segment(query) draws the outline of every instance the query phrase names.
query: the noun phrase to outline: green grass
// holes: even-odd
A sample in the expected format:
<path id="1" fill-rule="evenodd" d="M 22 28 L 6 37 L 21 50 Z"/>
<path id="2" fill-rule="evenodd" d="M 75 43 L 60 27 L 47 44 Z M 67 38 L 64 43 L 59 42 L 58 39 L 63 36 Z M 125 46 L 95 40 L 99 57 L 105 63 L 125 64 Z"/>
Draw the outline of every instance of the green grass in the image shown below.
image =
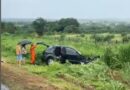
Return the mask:
<path id="1" fill-rule="evenodd" d="M 64 90 L 80 90 L 84 88 L 91 88 L 95 90 L 129 90 L 130 88 L 130 77 L 129 79 L 130 71 L 130 65 L 128 64 L 126 64 L 127 67 L 122 68 L 124 69 L 118 70 L 113 70 L 111 69 L 101 60 L 94 61 L 86 65 L 73 65 L 69 63 L 64 64 L 60 64 L 57 62 L 50 66 L 48 66 L 44 64 L 40 65 L 36 65 L 34 66 L 29 64 L 29 58 L 27 58 L 27 64 L 21 67 L 29 71 L 30 73 L 42 76 L 47 78 L 50 82 L 51 83 L 59 87 Z M 18 35 L 14 35 L 2 36 L 2 57 L 7 58 L 8 58 L 7 62 L 10 63 L 15 64 L 16 62 L 15 47 L 18 41 L 19 41 L 25 38 L 28 39 L 32 40 L 33 42 L 42 41 L 50 45 L 66 45 L 74 48 L 81 52 L 84 56 L 98 55 L 102 56 L 104 53 L 107 47 L 111 47 L 115 52 L 122 46 L 124 46 L 130 44 L 130 43 L 123 44 L 121 43 L 117 44 L 113 43 L 99 43 L 95 44 L 90 38 L 91 34 L 87 35 L 87 34 L 83 37 L 77 34 L 72 34 L 74 35 L 65 35 L 64 39 L 60 41 L 60 35 L 44 35 L 43 37 L 39 38 L 30 35 L 28 36 L 22 35 L 16 36 Z M 43 46 L 38 46 L 36 52 L 37 50 L 37 53 L 41 54 L 43 50 L 47 47 Z M 120 36 L 121 35 L 115 35 L 115 39 L 118 38 L 119 40 Z M 119 77 L 118 76 L 119 73 L 121 79 L 116 80 L 115 77 Z M 117 76 L 114 76 L 113 72 L 118 72 L 118 74 L 115 75 Z M 28 51 L 29 51 L 29 46 L 27 47 Z M 123 82 L 127 82 L 127 84 L 125 83 Z"/>

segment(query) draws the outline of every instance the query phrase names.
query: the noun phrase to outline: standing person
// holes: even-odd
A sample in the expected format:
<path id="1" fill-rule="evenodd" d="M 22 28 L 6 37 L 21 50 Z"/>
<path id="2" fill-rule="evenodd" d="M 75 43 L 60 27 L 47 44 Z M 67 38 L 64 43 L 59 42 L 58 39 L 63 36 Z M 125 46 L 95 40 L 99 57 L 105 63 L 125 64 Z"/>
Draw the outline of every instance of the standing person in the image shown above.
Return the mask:
<path id="1" fill-rule="evenodd" d="M 25 63 L 25 59 L 27 54 L 26 45 L 24 45 L 26 44 L 22 45 L 22 51 L 23 61 L 22 59 L 24 65 Z"/>
<path id="2" fill-rule="evenodd" d="M 35 64 L 36 56 L 35 50 L 36 46 L 36 45 L 32 43 L 30 48 L 31 60 L 31 64 Z"/>
<path id="3" fill-rule="evenodd" d="M 16 47 L 16 51 L 17 59 L 17 63 L 20 67 L 21 66 L 22 56 L 21 47 L 19 42 Z"/>

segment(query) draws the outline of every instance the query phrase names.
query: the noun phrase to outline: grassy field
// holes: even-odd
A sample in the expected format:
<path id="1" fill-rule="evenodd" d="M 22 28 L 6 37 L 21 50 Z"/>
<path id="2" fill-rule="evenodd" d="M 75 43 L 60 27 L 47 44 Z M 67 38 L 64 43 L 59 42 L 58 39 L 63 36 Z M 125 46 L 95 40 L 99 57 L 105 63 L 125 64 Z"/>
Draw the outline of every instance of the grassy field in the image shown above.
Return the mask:
<path id="1" fill-rule="evenodd" d="M 73 65 L 69 63 L 64 64 L 60 64 L 57 62 L 50 66 L 44 65 L 46 64 L 36 65 L 34 66 L 29 63 L 29 56 L 27 59 L 27 63 L 21 67 L 25 69 L 29 72 L 40 76 L 45 77 L 49 80 L 49 82 L 58 87 L 62 90 L 130 90 L 130 76 L 129 78 L 130 72 L 130 64 L 128 63 L 126 64 L 124 68 L 117 70 L 109 68 L 104 62 L 103 60 L 99 59 L 90 63 L 86 65 Z M 121 47 L 126 47 L 124 46 L 130 45 L 130 43 L 121 43 L 122 38 L 120 34 L 114 34 L 115 37 L 111 40 L 114 42 L 100 42 L 95 44 L 94 40 L 92 39 L 91 38 L 91 34 L 79 35 L 81 34 L 57 35 L 45 35 L 41 37 L 38 37 L 33 34 L 31 35 L 12 35 L 8 34 L 6 35 L 2 35 L 2 56 L 3 58 L 7 58 L 6 62 L 11 63 L 9 64 L 15 65 L 16 63 L 15 47 L 17 43 L 18 42 L 23 39 L 28 39 L 34 42 L 41 41 L 42 41 L 50 45 L 64 45 L 72 47 L 76 49 L 86 56 L 98 55 L 102 56 L 108 47 L 110 47 L 115 53 Z M 46 46 L 38 46 L 36 52 L 40 55 L 44 49 L 45 50 Z M 116 43 L 113 41 L 117 40 L 121 42 L 120 43 Z M 109 33 L 104 33 L 106 34 L 102 34 L 102 35 L 106 35 Z M 27 47 L 28 51 L 30 46 Z M 38 57 L 37 60 L 39 59 Z"/>

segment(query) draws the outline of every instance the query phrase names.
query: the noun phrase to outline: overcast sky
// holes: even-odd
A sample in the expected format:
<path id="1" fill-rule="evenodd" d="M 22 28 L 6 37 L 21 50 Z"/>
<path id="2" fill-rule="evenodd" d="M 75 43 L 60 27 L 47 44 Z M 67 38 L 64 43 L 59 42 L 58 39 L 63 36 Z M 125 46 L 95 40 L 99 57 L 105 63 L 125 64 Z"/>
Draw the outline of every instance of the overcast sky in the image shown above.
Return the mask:
<path id="1" fill-rule="evenodd" d="M 34 18 L 41 17 L 49 19 L 58 19 L 62 18 L 71 17 L 79 19 L 110 19 L 108 18 L 115 19 L 125 19 L 129 18 L 130 20 L 130 0 L 1 0 L 2 7 L 1 11 L 2 15 L 2 18 Z"/>

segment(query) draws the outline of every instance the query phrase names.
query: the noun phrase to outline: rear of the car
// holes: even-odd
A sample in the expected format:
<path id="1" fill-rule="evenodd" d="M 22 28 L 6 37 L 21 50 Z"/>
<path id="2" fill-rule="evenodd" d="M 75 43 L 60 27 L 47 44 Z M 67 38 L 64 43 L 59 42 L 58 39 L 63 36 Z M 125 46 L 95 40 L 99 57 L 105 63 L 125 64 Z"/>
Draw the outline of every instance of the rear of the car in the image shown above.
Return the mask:
<path id="1" fill-rule="evenodd" d="M 50 64 L 52 61 L 60 59 L 61 55 L 61 49 L 60 51 L 61 47 L 59 46 L 51 46 L 47 48 L 43 53 L 43 58 L 42 59 L 47 63 L 45 64 Z"/>

